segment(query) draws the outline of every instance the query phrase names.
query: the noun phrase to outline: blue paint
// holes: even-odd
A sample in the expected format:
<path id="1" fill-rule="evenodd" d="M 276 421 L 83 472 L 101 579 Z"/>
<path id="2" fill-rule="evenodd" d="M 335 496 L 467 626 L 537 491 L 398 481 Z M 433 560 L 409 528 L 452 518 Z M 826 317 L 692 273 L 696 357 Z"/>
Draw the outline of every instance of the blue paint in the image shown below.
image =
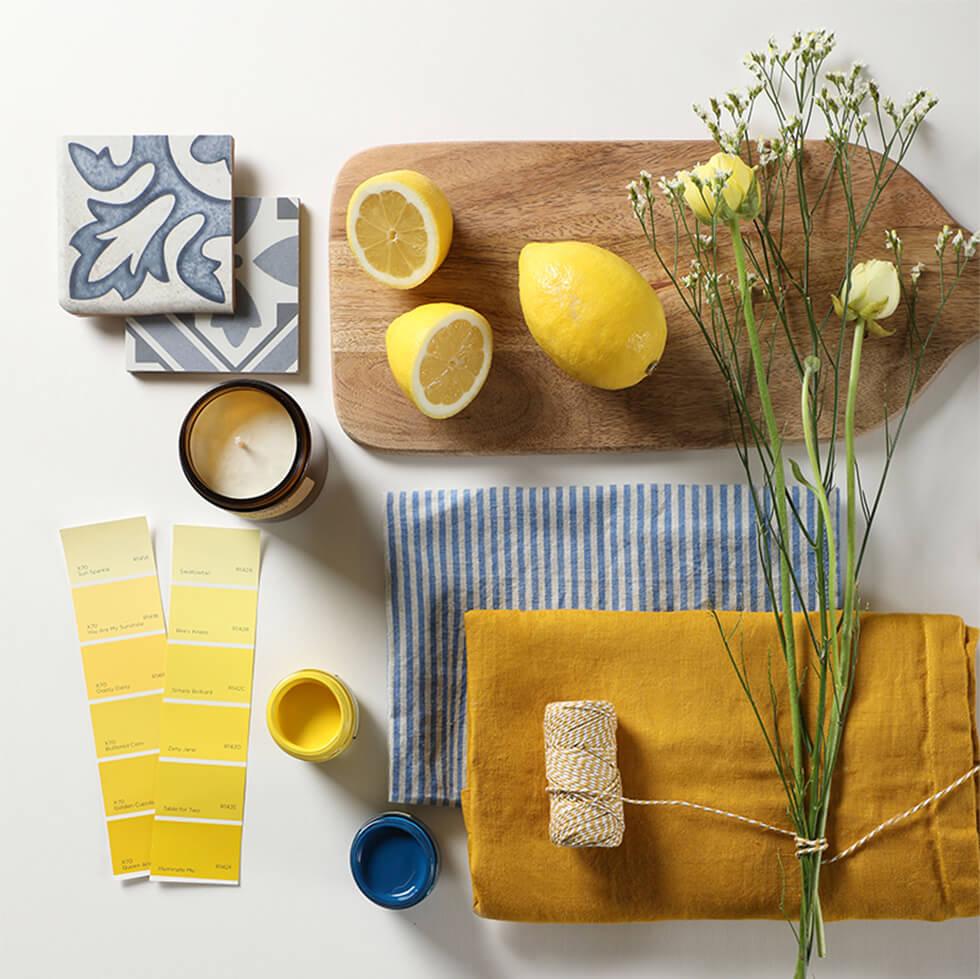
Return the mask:
<path id="1" fill-rule="evenodd" d="M 350 853 L 351 872 L 358 887 L 369 900 L 382 907 L 395 910 L 411 908 L 421 902 L 432 890 L 438 877 L 439 857 L 435 843 L 427 828 L 418 820 L 403 813 L 385 813 L 367 822 L 354 837 Z"/>

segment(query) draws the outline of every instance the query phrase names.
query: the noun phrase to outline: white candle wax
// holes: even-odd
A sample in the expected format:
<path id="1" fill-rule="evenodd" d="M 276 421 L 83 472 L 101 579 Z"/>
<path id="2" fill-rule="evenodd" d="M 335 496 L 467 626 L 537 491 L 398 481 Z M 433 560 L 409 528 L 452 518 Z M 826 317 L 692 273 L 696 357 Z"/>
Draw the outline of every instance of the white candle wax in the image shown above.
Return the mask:
<path id="1" fill-rule="evenodd" d="M 293 421 L 286 409 L 275 397 L 258 390 L 232 389 L 209 402 L 195 419 L 189 441 L 190 458 L 199 478 L 215 493 L 234 499 L 248 499 L 262 496 L 280 484 L 292 468 L 297 448 L 297 436 Z"/>

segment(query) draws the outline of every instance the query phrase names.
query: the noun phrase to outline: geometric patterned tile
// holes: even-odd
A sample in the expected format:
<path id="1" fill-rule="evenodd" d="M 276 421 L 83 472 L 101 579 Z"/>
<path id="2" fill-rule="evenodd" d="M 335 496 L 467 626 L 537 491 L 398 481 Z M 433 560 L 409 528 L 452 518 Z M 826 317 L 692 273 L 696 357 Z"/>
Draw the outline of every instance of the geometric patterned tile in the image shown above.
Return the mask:
<path id="1" fill-rule="evenodd" d="M 230 135 L 131 135 L 63 137 L 59 153 L 60 272 L 59 299 L 66 311 L 81 315 L 105 315 L 230 312 L 234 308 L 232 286 L 232 191 L 233 141 Z"/>
<path id="2" fill-rule="evenodd" d="M 299 199 L 284 197 L 236 197 L 234 201 L 235 223 L 234 263 L 235 267 L 235 312 L 231 314 L 174 314 L 128 317 L 126 325 L 127 369 L 133 372 L 266 373 L 293 373 L 299 368 Z"/>

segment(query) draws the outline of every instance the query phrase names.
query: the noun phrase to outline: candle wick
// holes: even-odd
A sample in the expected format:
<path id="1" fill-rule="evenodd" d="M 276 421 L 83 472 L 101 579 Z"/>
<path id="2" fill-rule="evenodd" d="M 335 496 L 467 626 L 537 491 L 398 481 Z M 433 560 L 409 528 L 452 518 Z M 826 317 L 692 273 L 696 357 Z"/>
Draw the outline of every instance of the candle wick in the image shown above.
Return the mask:
<path id="1" fill-rule="evenodd" d="M 234 438 L 234 443 L 241 448 L 247 450 L 249 447 L 245 440 L 241 436 L 237 435 Z"/>

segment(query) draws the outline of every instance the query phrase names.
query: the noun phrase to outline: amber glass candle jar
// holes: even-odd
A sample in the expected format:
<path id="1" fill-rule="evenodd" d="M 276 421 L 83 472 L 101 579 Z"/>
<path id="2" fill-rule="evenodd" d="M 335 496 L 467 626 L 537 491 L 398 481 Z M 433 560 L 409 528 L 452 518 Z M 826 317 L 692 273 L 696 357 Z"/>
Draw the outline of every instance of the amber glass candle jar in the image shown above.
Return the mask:
<path id="1" fill-rule="evenodd" d="M 252 520 L 278 520 L 297 515 L 313 503 L 326 480 L 327 456 L 324 438 L 318 426 L 310 421 L 291 395 L 273 384 L 256 380 L 232 380 L 205 392 L 191 407 L 182 424 L 179 439 L 180 466 L 191 485 L 206 500 L 223 509 Z"/>

